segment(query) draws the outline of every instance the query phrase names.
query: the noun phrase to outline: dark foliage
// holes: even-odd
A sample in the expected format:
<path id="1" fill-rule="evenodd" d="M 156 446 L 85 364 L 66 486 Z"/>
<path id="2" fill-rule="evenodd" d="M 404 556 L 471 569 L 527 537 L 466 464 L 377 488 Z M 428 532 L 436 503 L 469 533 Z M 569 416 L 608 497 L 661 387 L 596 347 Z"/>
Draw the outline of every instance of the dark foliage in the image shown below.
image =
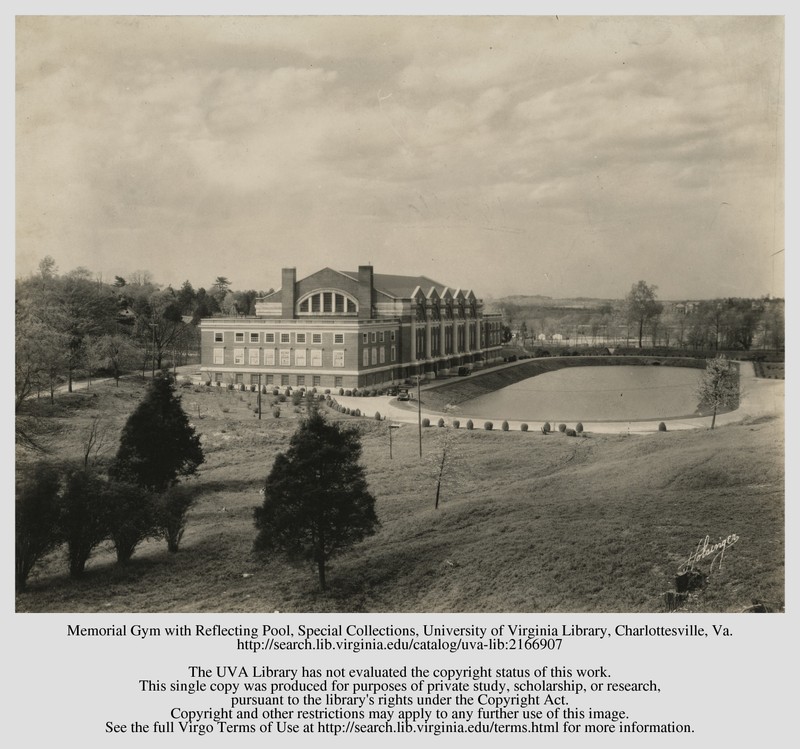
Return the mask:
<path id="1" fill-rule="evenodd" d="M 378 522 L 374 509 L 375 499 L 369 492 L 363 469 L 359 463 L 361 445 L 358 430 L 337 422 L 328 423 L 319 411 L 314 411 L 302 423 L 291 439 L 289 449 L 277 456 L 266 481 L 263 506 L 255 508 L 254 518 L 258 532 L 254 545 L 256 550 L 282 552 L 290 558 L 308 560 L 316 565 L 321 587 L 325 590 L 325 564 L 330 558 L 375 532 Z"/>
<path id="2" fill-rule="evenodd" d="M 90 469 L 79 468 L 67 470 L 60 520 L 60 536 L 66 541 L 70 576 L 77 578 L 82 576 L 87 562 L 96 546 L 108 537 L 110 528 L 110 511 L 108 485 L 100 475 Z"/>
<path id="3" fill-rule="evenodd" d="M 142 541 L 157 534 L 157 522 L 156 507 L 153 495 L 141 487 L 131 484 L 119 482 L 112 482 L 106 487 L 108 507 L 108 534 L 115 547 L 118 564 L 126 564 L 130 559 L 137 545 Z"/>
<path id="4" fill-rule="evenodd" d="M 16 491 L 15 514 L 15 572 L 16 586 L 18 590 L 24 589 L 29 575 L 36 562 L 58 544 L 59 496 L 60 480 L 58 471 L 47 463 L 38 462 L 25 470 L 18 481 Z"/>
<path id="5" fill-rule="evenodd" d="M 110 476 L 117 481 L 132 483 L 155 492 L 163 492 L 176 483 L 179 477 L 193 474 L 204 459 L 199 437 L 192 426 L 180 403 L 180 396 L 176 395 L 173 380 L 168 374 L 158 373 L 142 401 L 129 418 L 123 430 L 118 451 L 109 471 Z"/>
<path id="6" fill-rule="evenodd" d="M 196 500 L 196 492 L 193 486 L 175 485 L 158 497 L 157 511 L 158 523 L 160 532 L 167 541 L 168 550 L 173 553 L 177 552 L 184 533 L 187 513 Z"/>

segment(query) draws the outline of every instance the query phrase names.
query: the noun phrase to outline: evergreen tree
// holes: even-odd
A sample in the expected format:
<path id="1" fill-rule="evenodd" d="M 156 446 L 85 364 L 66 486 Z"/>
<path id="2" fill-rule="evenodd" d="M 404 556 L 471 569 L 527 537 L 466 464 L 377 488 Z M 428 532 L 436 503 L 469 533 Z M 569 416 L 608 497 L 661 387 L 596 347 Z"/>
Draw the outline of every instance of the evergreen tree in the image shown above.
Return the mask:
<path id="1" fill-rule="evenodd" d="M 65 482 L 60 521 L 60 533 L 67 545 L 69 572 L 71 577 L 78 578 L 83 575 L 86 563 L 96 547 L 109 536 L 110 522 L 110 504 L 108 500 L 108 484 L 99 474 L 91 469 L 78 468 L 69 470 Z"/>
<path id="2" fill-rule="evenodd" d="M 60 539 L 58 531 L 60 478 L 57 470 L 47 463 L 37 462 L 31 466 L 23 469 L 21 477 L 17 484 L 15 511 L 15 564 L 16 586 L 18 590 L 24 590 L 28 576 L 37 561 L 58 545 Z"/>
<path id="3" fill-rule="evenodd" d="M 263 506 L 255 508 L 255 522 L 258 532 L 254 546 L 256 550 L 281 552 L 293 559 L 304 559 L 316 564 L 321 588 L 326 588 L 325 569 L 326 561 L 376 531 L 378 523 L 374 508 L 375 498 L 369 493 L 363 469 L 359 463 L 361 444 L 357 429 L 327 422 L 319 411 L 314 410 L 302 423 L 291 439 L 289 449 L 277 456 L 266 480 Z"/>
<path id="4" fill-rule="evenodd" d="M 175 392 L 173 379 L 167 374 L 158 372 L 142 401 L 129 418 L 123 430 L 118 451 L 108 473 L 115 480 L 132 483 L 155 492 L 164 492 L 178 481 L 179 476 L 192 475 L 204 460 L 200 440 L 181 405 L 179 396 Z"/>

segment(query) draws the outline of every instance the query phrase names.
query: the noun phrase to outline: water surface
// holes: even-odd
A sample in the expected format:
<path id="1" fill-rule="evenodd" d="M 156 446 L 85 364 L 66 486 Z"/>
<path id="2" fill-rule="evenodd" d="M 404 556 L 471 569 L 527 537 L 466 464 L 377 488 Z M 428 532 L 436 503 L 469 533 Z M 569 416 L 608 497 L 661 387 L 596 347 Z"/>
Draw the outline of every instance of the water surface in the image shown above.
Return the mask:
<path id="1" fill-rule="evenodd" d="M 489 419 L 571 421 L 629 421 L 663 419 L 692 416 L 697 411 L 698 401 L 696 390 L 702 370 L 690 368 L 662 366 L 589 366 L 585 367 L 571 367 L 533 377 L 461 404 L 459 410 L 465 415 Z"/>

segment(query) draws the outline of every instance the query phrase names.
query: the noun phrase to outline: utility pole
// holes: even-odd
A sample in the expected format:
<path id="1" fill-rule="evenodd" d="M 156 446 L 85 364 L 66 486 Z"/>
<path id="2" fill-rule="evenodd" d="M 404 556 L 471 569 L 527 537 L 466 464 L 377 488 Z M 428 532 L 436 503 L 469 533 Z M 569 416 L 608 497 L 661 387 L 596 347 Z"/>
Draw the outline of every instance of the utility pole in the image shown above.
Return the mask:
<path id="1" fill-rule="evenodd" d="M 151 327 L 153 332 L 152 341 L 153 348 L 152 353 L 152 376 L 154 380 L 155 374 L 156 346 L 156 330 L 159 324 L 152 322 L 148 323 Z"/>
<path id="2" fill-rule="evenodd" d="M 422 434 L 421 411 L 420 387 L 421 381 L 421 375 L 417 374 L 417 385 L 418 393 L 417 391 L 418 411 L 418 423 L 419 445 L 419 457 L 422 458 Z"/>
<path id="3" fill-rule="evenodd" d="M 261 396 L 261 375 L 259 372 L 258 377 L 258 385 L 257 400 L 258 418 L 260 421 L 262 417 Z"/>

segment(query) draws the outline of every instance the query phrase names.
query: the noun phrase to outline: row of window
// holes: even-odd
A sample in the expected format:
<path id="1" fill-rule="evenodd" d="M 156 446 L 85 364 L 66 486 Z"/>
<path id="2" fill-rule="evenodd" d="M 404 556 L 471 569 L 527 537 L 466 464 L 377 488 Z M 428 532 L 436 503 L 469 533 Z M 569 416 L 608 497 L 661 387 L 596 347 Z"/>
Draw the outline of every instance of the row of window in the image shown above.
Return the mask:
<path id="1" fill-rule="evenodd" d="M 266 375 L 250 374 L 249 379 L 251 385 L 262 385 L 271 386 L 279 384 L 282 386 L 287 386 L 291 385 L 290 376 L 286 374 L 280 375 L 264 374 Z M 220 383 L 231 381 L 231 375 L 228 373 L 216 372 L 214 375 L 214 381 Z M 232 381 L 236 384 L 245 384 L 245 373 L 235 373 L 232 377 Z M 305 375 L 296 375 L 294 384 L 301 387 L 307 385 Z M 318 388 L 322 383 L 322 377 L 318 375 L 311 376 L 311 385 Z M 341 387 L 343 382 L 343 376 L 334 376 L 333 381 L 333 387 Z"/>
<path id="2" fill-rule="evenodd" d="M 265 349 L 263 353 L 263 366 L 290 366 L 303 367 L 308 366 L 320 368 L 323 366 L 323 352 L 319 349 L 298 349 L 294 350 L 284 349 L 278 350 L 277 355 L 275 349 Z M 257 366 L 262 365 L 261 356 L 261 349 L 253 348 L 246 350 L 242 348 L 233 348 L 233 364 Z M 373 347 L 363 349 L 363 365 L 366 366 L 386 363 L 386 348 Z M 332 350 L 332 367 L 345 367 L 344 350 Z M 212 363 L 219 365 L 225 364 L 225 348 L 214 348 Z M 396 362 L 396 346 L 390 346 L 390 362 Z M 292 362 L 292 353 L 294 353 L 294 362 Z"/>
<path id="3" fill-rule="evenodd" d="M 282 344 L 288 344 L 292 343 L 292 333 L 288 332 L 263 332 L 263 342 L 269 344 L 281 343 Z M 295 343 L 300 344 L 322 344 L 322 333 L 314 333 L 298 332 L 293 334 Z M 252 344 L 261 343 L 261 339 L 262 334 L 258 332 L 234 332 L 234 342 L 239 343 L 248 342 Z M 333 344 L 344 344 L 344 333 L 333 333 Z M 214 343 L 220 343 L 224 342 L 224 331 L 214 331 Z"/>
<path id="4" fill-rule="evenodd" d="M 387 335 L 386 331 L 371 331 L 371 332 L 362 332 L 362 343 L 367 344 L 371 341 L 373 344 L 378 342 L 383 343 L 387 340 Z M 396 339 L 396 332 L 393 330 L 388 332 L 388 337 L 393 343 Z"/>

